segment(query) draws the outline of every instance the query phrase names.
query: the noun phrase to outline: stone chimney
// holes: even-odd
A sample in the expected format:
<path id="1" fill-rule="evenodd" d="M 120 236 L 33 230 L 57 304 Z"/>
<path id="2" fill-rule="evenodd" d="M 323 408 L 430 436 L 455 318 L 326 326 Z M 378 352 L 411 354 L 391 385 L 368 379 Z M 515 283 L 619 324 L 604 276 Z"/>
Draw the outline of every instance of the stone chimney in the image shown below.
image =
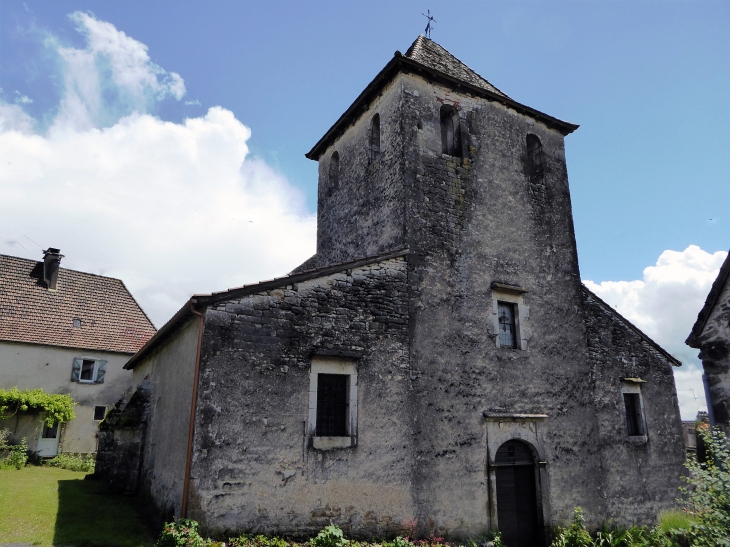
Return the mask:
<path id="1" fill-rule="evenodd" d="M 47 250 L 43 251 L 44 255 L 44 280 L 50 290 L 56 290 L 57 286 L 57 282 L 61 259 L 65 255 L 61 255 L 59 249 L 49 247 Z"/>

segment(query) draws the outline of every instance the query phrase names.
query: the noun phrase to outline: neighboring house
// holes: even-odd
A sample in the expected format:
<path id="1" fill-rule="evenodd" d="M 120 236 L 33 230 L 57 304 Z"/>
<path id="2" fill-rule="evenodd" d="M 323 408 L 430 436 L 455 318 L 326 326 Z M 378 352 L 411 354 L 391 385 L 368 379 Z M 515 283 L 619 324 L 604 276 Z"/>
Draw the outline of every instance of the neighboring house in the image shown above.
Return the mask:
<path id="1" fill-rule="evenodd" d="M 42 388 L 46 393 L 69 394 L 78 403 L 75 407 L 76 418 L 70 422 L 49 427 L 43 424 L 41 414 L 20 412 L 0 423 L 0 428 L 9 428 L 14 439 L 26 438 L 30 449 L 38 451 L 42 456 L 54 456 L 57 452 L 92 453 L 96 451 L 97 429 L 106 412 L 132 384 L 131 374 L 123 369 L 123 365 L 157 331 L 121 280 L 60 268 L 61 255 L 58 249 L 45 250 L 43 263 L 0 254 L 0 389 L 29 389 Z"/>
<path id="2" fill-rule="evenodd" d="M 699 356 L 704 370 L 703 379 L 710 423 L 721 427 L 726 435 L 730 435 L 730 254 L 728 254 L 711 289 L 686 342 L 689 346 L 700 350 Z"/>
<path id="3" fill-rule="evenodd" d="M 590 524 L 654 525 L 659 512 L 674 507 L 686 454 L 672 370 L 679 362 L 582 285 L 579 274 L 563 138 L 578 127 L 515 102 L 434 42 L 420 36 L 405 55 L 398 52 L 306 157 L 319 162 L 318 253 L 286 277 L 212 294 L 194 296 L 127 364 L 137 389 L 128 405 L 120 404 L 101 427 L 97 474 L 122 490 L 142 489 L 166 515 L 194 517 L 208 530 L 266 531 L 280 534 L 314 532 L 333 521 L 355 535 L 382 537 L 397 534 L 475 535 L 498 527 L 508 546 L 544 545 L 553 525 L 569 522 L 575 506 L 583 506 Z"/>

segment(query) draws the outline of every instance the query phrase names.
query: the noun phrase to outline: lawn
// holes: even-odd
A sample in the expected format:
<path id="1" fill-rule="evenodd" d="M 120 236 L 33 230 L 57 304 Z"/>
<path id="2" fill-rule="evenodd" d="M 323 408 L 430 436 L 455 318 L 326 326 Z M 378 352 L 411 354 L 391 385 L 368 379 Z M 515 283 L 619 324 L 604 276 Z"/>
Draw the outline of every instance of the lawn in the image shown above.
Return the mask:
<path id="1" fill-rule="evenodd" d="M 47 467 L 28 466 L 21 470 L 9 469 L 0 469 L 0 545 L 7 543 L 28 543 L 41 546 L 92 547 L 150 547 L 155 541 L 148 527 L 133 506 L 131 498 L 108 493 L 104 484 L 96 481 L 84 480 L 85 473 Z"/>

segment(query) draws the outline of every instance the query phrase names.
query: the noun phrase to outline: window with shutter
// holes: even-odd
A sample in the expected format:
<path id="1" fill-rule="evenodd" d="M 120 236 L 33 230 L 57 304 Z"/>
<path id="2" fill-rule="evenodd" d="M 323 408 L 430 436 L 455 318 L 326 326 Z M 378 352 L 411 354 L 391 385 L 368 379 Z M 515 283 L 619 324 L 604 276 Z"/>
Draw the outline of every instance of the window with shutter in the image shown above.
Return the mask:
<path id="1" fill-rule="evenodd" d="M 73 362 L 71 378 L 71 381 L 75 382 L 79 382 L 81 373 L 82 363 L 83 360 L 80 358 L 74 358 Z"/>
<path id="2" fill-rule="evenodd" d="M 351 447 L 357 445 L 357 416 L 358 400 L 357 367 L 353 360 L 327 357 L 314 357 L 310 370 L 308 428 L 308 433 L 311 437 L 311 446 L 315 449 L 326 450 Z"/>
<path id="3" fill-rule="evenodd" d="M 317 436 L 347 436 L 348 400 L 347 385 L 349 381 L 349 375 L 337 374 L 318 374 L 317 399 L 317 417 L 316 432 Z"/>
<path id="4" fill-rule="evenodd" d="M 104 383 L 104 379 L 105 375 L 107 360 L 97 360 L 97 367 L 96 374 L 95 383 Z"/>
<path id="5" fill-rule="evenodd" d="M 627 431 L 629 436 L 641 436 L 645 434 L 643 426 L 643 419 L 641 413 L 641 408 L 640 395 L 637 393 L 623 393 L 626 415 Z"/>

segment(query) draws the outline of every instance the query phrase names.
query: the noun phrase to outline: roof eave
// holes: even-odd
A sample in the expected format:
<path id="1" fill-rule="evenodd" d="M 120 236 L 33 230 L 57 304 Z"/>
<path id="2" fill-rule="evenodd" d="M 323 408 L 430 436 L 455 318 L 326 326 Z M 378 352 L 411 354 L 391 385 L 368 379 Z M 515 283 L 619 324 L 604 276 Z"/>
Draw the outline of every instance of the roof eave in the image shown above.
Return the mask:
<path id="1" fill-rule="evenodd" d="M 171 330 L 179 323 L 182 318 L 191 313 L 191 307 L 195 304 L 195 299 L 191 298 L 182 306 L 179 311 L 162 326 L 132 357 L 123 367 L 125 370 L 133 370 L 152 348 L 158 345 L 167 334 Z"/>
<path id="2" fill-rule="evenodd" d="M 730 275 L 730 252 L 722 265 L 718 274 L 709 292 L 704 305 L 698 314 L 698 318 L 693 326 L 690 334 L 684 343 L 696 349 L 700 349 L 700 337 L 711 314 L 712 310 L 715 306 Z"/>
<path id="3" fill-rule="evenodd" d="M 438 79 L 487 99 L 499 102 L 521 113 L 536 119 L 557 130 L 565 136 L 578 129 L 579 125 L 570 123 L 551 116 L 522 104 L 510 98 L 474 85 L 427 66 L 407 57 L 396 51 L 394 56 L 323 136 L 304 157 L 317 162 L 329 145 L 347 129 L 361 114 L 367 107 L 372 99 L 392 78 L 396 73 L 407 67 L 416 73 L 426 72 Z"/>
<path id="4" fill-rule="evenodd" d="M 671 362 L 673 366 L 680 367 L 682 366 L 682 362 L 670 354 L 650 337 L 607 303 L 599 297 L 596 294 L 583 284 L 581 284 L 583 290 L 598 301 L 602 306 L 612 314 L 617 317 L 623 322 L 632 330 L 663 355 Z"/>

